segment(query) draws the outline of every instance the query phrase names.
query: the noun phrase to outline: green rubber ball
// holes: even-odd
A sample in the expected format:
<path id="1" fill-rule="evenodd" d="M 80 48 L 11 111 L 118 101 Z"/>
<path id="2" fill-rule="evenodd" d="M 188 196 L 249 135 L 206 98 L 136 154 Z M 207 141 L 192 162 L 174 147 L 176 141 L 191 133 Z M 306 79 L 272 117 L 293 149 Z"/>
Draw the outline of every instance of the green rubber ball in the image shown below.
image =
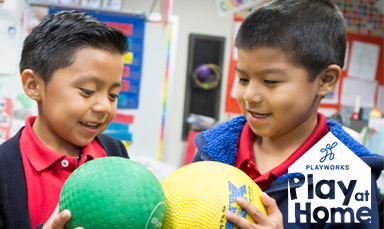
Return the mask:
<path id="1" fill-rule="evenodd" d="M 103 229 L 107 228 L 126 229 L 138 229 L 161 228 L 164 218 L 166 206 L 163 190 L 160 183 L 154 175 L 147 168 L 140 164 L 129 159 L 118 157 L 103 157 L 88 162 L 76 169 L 68 178 L 63 187 L 60 195 L 59 204 L 60 212 L 65 209 L 71 210 L 72 218 L 66 223 L 65 228 L 83 227 L 85 229 Z"/>

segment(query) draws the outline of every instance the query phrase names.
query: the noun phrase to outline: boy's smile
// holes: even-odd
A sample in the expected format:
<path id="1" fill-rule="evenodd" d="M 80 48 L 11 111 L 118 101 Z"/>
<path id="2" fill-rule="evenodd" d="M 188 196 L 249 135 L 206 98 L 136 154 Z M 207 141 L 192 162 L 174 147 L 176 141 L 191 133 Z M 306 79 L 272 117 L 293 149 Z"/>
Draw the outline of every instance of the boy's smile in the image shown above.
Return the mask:
<path id="1" fill-rule="evenodd" d="M 284 53 L 278 49 L 274 48 L 261 47 L 249 50 L 239 49 L 238 54 L 239 57 L 236 69 L 239 80 L 236 93 L 236 97 L 242 112 L 247 119 L 252 130 L 256 135 L 273 139 L 288 135 L 292 137 L 291 132 L 295 135 L 305 134 L 309 136 L 314 129 L 317 123 L 317 109 L 320 99 L 316 92 L 319 85 L 319 79 L 312 82 L 309 81 L 308 74 L 305 69 L 292 64 Z"/>
<path id="2" fill-rule="evenodd" d="M 78 50 L 73 57 L 74 61 L 72 65 L 55 71 L 52 76 L 51 80 L 47 83 L 40 82 L 39 92 L 41 97 L 39 104 L 39 114 L 33 126 L 34 131 L 44 144 L 56 151 L 66 154 L 78 154 L 80 148 L 87 145 L 99 134 L 105 130 L 114 117 L 116 112 L 118 95 L 122 86 L 123 59 L 121 54 L 99 49 L 87 47 Z"/>

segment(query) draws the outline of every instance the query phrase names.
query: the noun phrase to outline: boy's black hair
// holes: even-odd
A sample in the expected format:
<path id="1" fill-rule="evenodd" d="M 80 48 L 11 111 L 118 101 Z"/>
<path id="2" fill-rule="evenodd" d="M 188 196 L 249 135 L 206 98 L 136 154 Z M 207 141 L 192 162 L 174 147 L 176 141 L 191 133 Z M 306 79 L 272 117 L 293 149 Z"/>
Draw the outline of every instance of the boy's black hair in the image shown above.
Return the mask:
<path id="1" fill-rule="evenodd" d="M 21 60 L 19 66 L 21 74 L 26 69 L 32 69 L 46 84 L 51 79 L 53 72 L 59 69 L 67 67 L 73 64 L 74 60 L 73 56 L 79 48 L 90 47 L 107 50 L 112 53 L 119 53 L 123 55 L 128 48 L 128 42 L 124 33 L 119 30 L 108 26 L 103 23 L 98 21 L 92 16 L 74 11 L 62 11 L 47 16 L 41 23 L 34 28 L 24 41 Z"/>
<path id="2" fill-rule="evenodd" d="M 313 81 L 320 72 L 332 64 L 336 64 L 343 69 L 346 49 L 346 34 L 345 23 L 342 15 L 338 8 L 329 0 L 275 0 L 257 9 L 248 16 L 241 25 L 235 40 L 235 46 L 240 49 L 249 50 L 258 47 L 266 47 L 277 48 L 285 52 L 293 64 L 306 68 L 309 74 L 309 81 Z"/>

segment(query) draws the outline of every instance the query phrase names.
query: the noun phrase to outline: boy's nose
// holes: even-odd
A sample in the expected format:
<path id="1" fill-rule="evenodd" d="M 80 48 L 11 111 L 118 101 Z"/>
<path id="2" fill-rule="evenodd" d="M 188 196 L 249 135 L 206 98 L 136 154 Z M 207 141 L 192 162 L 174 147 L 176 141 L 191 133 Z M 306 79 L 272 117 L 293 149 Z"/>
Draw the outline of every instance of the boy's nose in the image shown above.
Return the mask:
<path id="1" fill-rule="evenodd" d="M 249 84 L 246 90 L 245 91 L 243 98 L 247 103 L 261 103 L 263 100 L 262 96 L 262 92 L 261 89 L 254 84 Z"/>
<path id="2" fill-rule="evenodd" d="M 110 100 L 107 98 L 98 98 L 96 101 L 96 102 L 93 107 L 93 111 L 99 113 L 110 113 L 111 111 L 111 107 Z"/>

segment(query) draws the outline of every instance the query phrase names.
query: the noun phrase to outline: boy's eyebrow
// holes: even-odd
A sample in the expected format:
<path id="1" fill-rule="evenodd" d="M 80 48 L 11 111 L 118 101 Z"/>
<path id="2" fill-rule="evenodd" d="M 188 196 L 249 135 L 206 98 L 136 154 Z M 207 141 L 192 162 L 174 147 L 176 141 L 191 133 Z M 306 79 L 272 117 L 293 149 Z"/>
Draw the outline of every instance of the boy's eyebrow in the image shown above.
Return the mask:
<path id="1" fill-rule="evenodd" d="M 256 74 L 269 74 L 267 73 L 271 74 L 286 75 L 286 73 L 283 69 L 277 68 L 273 68 L 269 69 L 264 69 L 260 71 L 257 71 Z M 236 66 L 235 65 L 235 70 L 241 73 L 247 74 L 248 73 L 244 70 L 240 69 Z"/>
<path id="2" fill-rule="evenodd" d="M 240 69 L 236 66 L 235 65 L 235 69 L 237 72 L 246 73 L 245 71 Z"/>
<path id="3" fill-rule="evenodd" d="M 118 82 L 117 82 L 113 84 L 113 87 L 117 86 L 121 86 L 122 87 L 124 85 L 122 81 Z"/>
<path id="4" fill-rule="evenodd" d="M 89 75 L 82 75 L 75 81 L 79 82 L 88 81 L 93 81 L 97 84 L 104 84 L 105 82 L 99 78 L 95 76 Z M 114 87 L 119 86 L 123 86 L 123 82 L 121 80 L 120 82 L 116 82 L 111 86 Z"/>

